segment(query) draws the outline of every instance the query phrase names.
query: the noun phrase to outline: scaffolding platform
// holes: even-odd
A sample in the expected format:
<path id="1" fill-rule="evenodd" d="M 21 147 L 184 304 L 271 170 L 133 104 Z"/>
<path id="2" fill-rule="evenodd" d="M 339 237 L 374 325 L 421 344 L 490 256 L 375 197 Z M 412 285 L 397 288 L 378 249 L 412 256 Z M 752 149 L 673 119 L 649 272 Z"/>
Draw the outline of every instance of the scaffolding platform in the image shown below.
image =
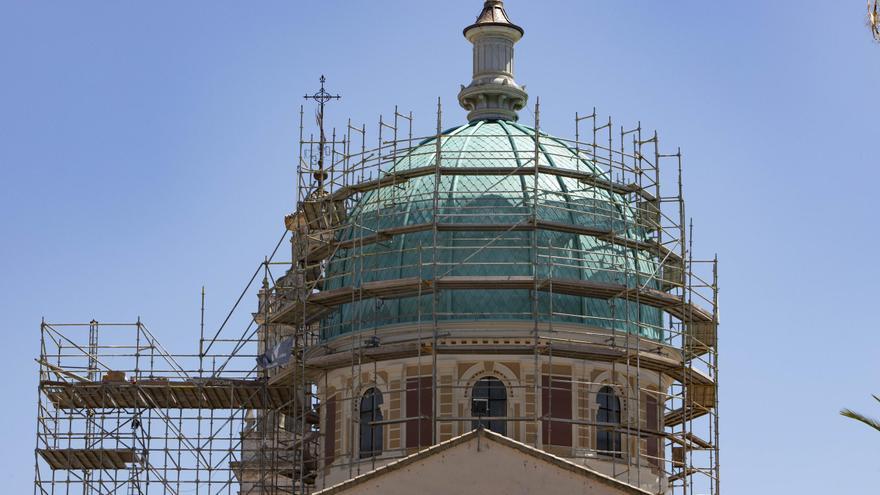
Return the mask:
<path id="1" fill-rule="evenodd" d="M 707 441 L 690 432 L 686 432 L 682 433 L 671 433 L 666 436 L 675 443 L 690 450 L 709 450 L 713 448 L 713 445 Z"/>
<path id="2" fill-rule="evenodd" d="M 137 461 L 137 457 L 133 449 L 39 449 L 38 453 L 53 470 L 117 470 L 126 469 L 128 465 Z"/>
<path id="3" fill-rule="evenodd" d="M 701 471 L 695 468 L 687 468 L 678 473 L 676 473 L 668 477 L 668 482 L 672 483 L 676 481 L 682 480 Z"/>
<path id="4" fill-rule="evenodd" d="M 328 314 L 335 307 L 363 298 L 377 298 L 390 299 L 412 297 L 443 289 L 468 290 L 532 290 L 599 299 L 627 298 L 663 310 L 685 322 L 713 322 L 715 317 L 711 313 L 691 303 L 683 302 L 680 297 L 659 290 L 640 287 L 636 288 L 618 284 L 574 279 L 552 278 L 536 278 L 531 276 L 444 276 L 435 280 L 421 279 L 417 277 L 369 282 L 359 287 L 348 287 L 313 293 L 308 296 L 306 305 L 296 300 L 281 308 L 269 318 L 271 323 L 293 323 L 314 321 Z"/>
<path id="5" fill-rule="evenodd" d="M 708 408 L 690 406 L 686 408 L 679 408 L 666 413 L 664 416 L 664 424 L 667 428 L 671 428 L 682 425 L 686 422 L 700 418 L 707 415 L 712 411 Z"/>
<path id="6" fill-rule="evenodd" d="M 152 383 L 148 384 L 124 382 L 111 383 L 42 381 L 41 386 L 42 391 L 57 409 L 110 409 L 123 408 L 127 409 L 146 408 L 183 409 L 271 409 L 283 407 L 296 399 L 291 387 L 271 386 L 264 381 L 232 380 L 214 380 L 203 382 L 182 382 Z"/>
<path id="7" fill-rule="evenodd" d="M 657 253 L 660 258 L 665 260 L 664 265 L 681 266 L 681 256 L 664 245 L 653 241 L 641 241 L 625 237 L 612 230 L 538 219 L 525 218 L 520 222 L 515 223 L 503 222 L 481 223 L 455 222 L 440 222 L 435 225 L 438 232 L 523 232 L 543 230 L 594 237 L 619 246 Z M 309 249 L 299 254 L 299 261 L 309 260 L 313 261 L 326 259 L 337 250 L 349 249 L 387 241 L 395 236 L 434 230 L 435 224 L 431 222 L 381 229 L 374 234 L 342 241 L 333 239 L 325 242 L 317 242 Z"/>
<path id="8" fill-rule="evenodd" d="M 517 167 L 449 167 L 430 165 L 411 169 L 398 171 L 390 171 L 379 178 L 340 188 L 330 195 L 331 200 L 338 201 L 347 199 L 358 193 L 363 193 L 388 186 L 396 186 L 415 178 L 438 174 L 442 176 L 468 175 L 473 176 L 533 176 L 537 174 L 543 174 L 575 179 L 584 184 L 603 189 L 619 194 L 636 194 L 647 200 L 652 201 L 657 198 L 643 187 L 635 183 L 620 184 L 597 176 L 595 172 L 578 170 L 541 165 L 536 168 L 532 165 L 525 165 Z"/>

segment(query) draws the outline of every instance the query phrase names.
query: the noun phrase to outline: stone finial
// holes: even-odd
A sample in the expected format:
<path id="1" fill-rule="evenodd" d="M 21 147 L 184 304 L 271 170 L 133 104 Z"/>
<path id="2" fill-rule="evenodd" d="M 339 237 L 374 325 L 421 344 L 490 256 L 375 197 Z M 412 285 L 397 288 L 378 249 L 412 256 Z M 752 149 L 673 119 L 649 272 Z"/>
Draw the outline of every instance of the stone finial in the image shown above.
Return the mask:
<path id="1" fill-rule="evenodd" d="M 514 79 L 514 46 L 522 37 L 524 33 L 522 28 L 512 23 L 507 15 L 502 0 L 486 0 L 483 9 L 474 24 L 464 29 L 464 35 L 473 45 L 473 78 L 469 86 L 463 87 L 458 96 L 460 105 L 468 111 L 468 121 L 485 120 L 518 120 L 517 111 L 524 107 L 528 98 L 525 88 L 518 85 Z"/>

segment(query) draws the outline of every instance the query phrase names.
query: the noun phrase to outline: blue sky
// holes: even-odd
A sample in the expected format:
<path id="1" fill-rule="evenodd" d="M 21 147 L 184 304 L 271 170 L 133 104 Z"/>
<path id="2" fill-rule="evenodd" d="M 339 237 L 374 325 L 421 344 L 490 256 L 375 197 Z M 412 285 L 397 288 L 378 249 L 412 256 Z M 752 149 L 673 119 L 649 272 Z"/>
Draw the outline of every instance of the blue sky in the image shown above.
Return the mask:
<path id="1" fill-rule="evenodd" d="M 207 327 L 216 328 L 252 272 L 281 235 L 283 215 L 292 210 L 298 112 L 303 93 L 313 91 L 321 72 L 344 98 L 332 107 L 331 122 L 343 126 L 347 117 L 372 125 L 395 106 L 415 112 L 418 134 L 432 132 L 436 97 L 443 98 L 446 128 L 465 121 L 454 95 L 470 75 L 470 50 L 460 31 L 479 12 L 480 0 L 411 1 L 231 2 L 0 1 L 0 276 L 3 343 L 0 370 L 5 378 L 0 479 L 9 494 L 32 491 L 39 318 L 55 321 L 131 321 L 140 316 L 169 348 L 190 353 L 197 348 L 200 286 L 208 287 Z M 869 393 L 880 393 L 876 285 L 880 272 L 870 253 L 880 245 L 874 190 L 880 179 L 880 44 L 872 43 L 864 22 L 864 0 L 772 2 L 508 0 L 508 13 L 527 30 L 517 52 L 517 78 L 542 104 L 542 129 L 565 137 L 572 133 L 574 111 L 612 113 L 619 122 L 659 129 L 666 146 L 684 148 L 686 204 L 696 226 L 696 255 L 721 257 L 721 483 L 727 493 L 857 493 L 880 484 L 877 434 L 836 414 L 843 405 L 880 415 Z"/>

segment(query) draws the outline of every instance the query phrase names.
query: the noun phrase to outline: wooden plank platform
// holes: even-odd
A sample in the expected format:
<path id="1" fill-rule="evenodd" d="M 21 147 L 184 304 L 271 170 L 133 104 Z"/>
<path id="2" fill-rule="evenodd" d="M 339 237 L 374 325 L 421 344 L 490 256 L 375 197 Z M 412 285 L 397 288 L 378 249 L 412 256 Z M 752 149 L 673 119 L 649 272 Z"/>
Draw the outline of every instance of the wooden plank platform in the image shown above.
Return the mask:
<path id="1" fill-rule="evenodd" d="M 319 320 L 333 312 L 335 308 L 323 306 L 311 300 L 311 297 L 308 305 L 304 305 L 299 301 L 291 301 L 269 313 L 269 322 L 275 324 L 284 324 L 293 325 L 304 324 L 308 325 Z"/>
<path id="2" fill-rule="evenodd" d="M 676 481 L 681 480 L 700 471 L 695 468 L 687 468 L 678 473 L 672 475 L 667 478 L 670 483 Z"/>
<path id="3" fill-rule="evenodd" d="M 672 441 L 690 450 L 708 450 L 713 448 L 712 444 L 705 440 L 690 432 L 682 433 L 670 433 L 665 435 Z"/>
<path id="4" fill-rule="evenodd" d="M 82 409 L 151 408 L 179 409 L 276 409 L 292 405 L 295 395 L 290 387 L 271 386 L 264 382 L 241 380 L 212 380 L 203 382 L 191 381 L 158 383 L 154 381 L 147 383 L 115 382 L 106 383 L 42 381 L 39 387 L 57 409 Z"/>
<path id="5" fill-rule="evenodd" d="M 680 408 L 669 412 L 664 415 L 664 426 L 668 428 L 680 425 L 686 420 L 696 419 L 706 415 L 710 412 L 707 408 L 691 406 L 686 409 L 684 408 Z"/>
<path id="6" fill-rule="evenodd" d="M 134 450 L 130 449 L 39 449 L 38 453 L 53 470 L 117 470 L 126 469 L 129 464 L 133 463 L 137 460 Z"/>
<path id="7" fill-rule="evenodd" d="M 697 369 L 690 367 L 684 367 L 681 362 L 667 357 L 643 351 L 639 352 L 635 352 L 631 351 L 628 359 L 631 366 L 637 365 L 641 368 L 664 373 L 670 376 L 680 383 L 687 383 L 708 386 L 713 386 L 714 382 L 711 377 Z M 620 361 L 626 363 L 628 358 L 624 350 Z"/>
<path id="8" fill-rule="evenodd" d="M 316 313 L 325 314 L 330 309 L 362 298 L 379 298 L 390 299 L 412 297 L 438 290 L 534 290 L 535 278 L 528 276 L 445 276 L 432 281 L 415 277 L 366 283 L 361 287 L 347 287 L 310 294 L 305 305 L 297 301 L 269 316 L 271 323 L 296 323 L 304 320 L 314 320 Z M 544 278 L 538 280 L 537 287 L 538 291 L 599 299 L 623 298 L 663 310 L 669 314 L 686 322 L 696 321 L 713 322 L 712 314 L 696 305 L 683 303 L 679 297 L 659 290 L 643 288 L 631 288 L 624 285 L 576 279 Z"/>
<path id="9" fill-rule="evenodd" d="M 660 244 L 635 240 L 619 236 L 610 230 L 538 219 L 515 223 L 437 223 L 437 230 L 443 232 L 465 232 L 469 231 L 486 232 L 515 232 L 543 230 L 595 237 L 616 245 L 656 253 L 658 257 L 672 264 L 680 264 L 680 255 Z M 434 223 L 426 223 L 400 226 L 380 230 L 376 234 L 343 241 L 332 241 L 316 245 L 313 249 L 302 254 L 299 261 L 306 260 L 314 261 L 324 259 L 330 256 L 338 249 L 350 249 L 358 246 L 387 241 L 395 236 L 411 233 L 429 231 L 433 229 Z"/>
<path id="10" fill-rule="evenodd" d="M 708 414 L 717 405 L 716 388 L 715 384 L 709 377 L 702 373 L 695 371 L 686 377 L 677 377 L 676 379 L 681 382 L 687 384 L 687 409 L 680 408 L 670 412 L 665 415 L 665 423 L 666 427 L 678 425 L 687 420 L 694 419 Z"/>
<path id="11" fill-rule="evenodd" d="M 340 188 L 327 197 L 335 201 L 344 200 L 356 194 L 371 191 L 382 187 L 401 184 L 415 178 L 433 175 L 438 172 L 442 176 L 534 176 L 536 172 L 540 175 L 550 175 L 575 179 L 582 183 L 623 195 L 630 194 L 635 194 L 647 200 L 656 199 L 653 195 L 635 183 L 621 184 L 598 177 L 594 172 L 575 170 L 544 165 L 539 165 L 537 169 L 533 166 L 509 167 L 438 167 L 429 165 L 421 167 L 398 171 L 389 172 L 379 178 Z"/>

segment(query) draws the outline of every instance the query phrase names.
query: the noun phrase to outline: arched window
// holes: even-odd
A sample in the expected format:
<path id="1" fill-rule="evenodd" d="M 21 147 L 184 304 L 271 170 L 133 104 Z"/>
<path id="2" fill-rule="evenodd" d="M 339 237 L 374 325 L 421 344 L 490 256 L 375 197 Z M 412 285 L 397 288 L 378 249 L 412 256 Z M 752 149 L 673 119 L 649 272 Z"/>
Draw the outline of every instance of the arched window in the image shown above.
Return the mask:
<path id="1" fill-rule="evenodd" d="M 482 419 L 482 417 L 507 417 L 507 397 L 505 385 L 499 379 L 492 377 L 485 377 L 475 383 L 472 390 L 472 416 L 480 416 L 472 421 L 472 427 L 476 428 L 481 425 L 496 433 L 506 435 L 506 421 L 499 419 Z"/>
<path id="2" fill-rule="evenodd" d="M 621 419 L 621 408 L 620 401 L 611 387 L 606 386 L 599 390 L 597 397 L 598 409 L 596 418 L 597 426 L 597 449 L 600 454 L 611 455 L 618 457 L 622 455 L 621 448 L 621 432 L 616 428 L 620 425 Z"/>
<path id="3" fill-rule="evenodd" d="M 380 391 L 374 387 L 365 392 L 360 402 L 360 431 L 359 452 L 360 458 L 368 458 L 380 455 L 383 449 L 383 425 L 374 423 L 383 420 L 380 406 L 383 402 L 382 395 Z"/>

